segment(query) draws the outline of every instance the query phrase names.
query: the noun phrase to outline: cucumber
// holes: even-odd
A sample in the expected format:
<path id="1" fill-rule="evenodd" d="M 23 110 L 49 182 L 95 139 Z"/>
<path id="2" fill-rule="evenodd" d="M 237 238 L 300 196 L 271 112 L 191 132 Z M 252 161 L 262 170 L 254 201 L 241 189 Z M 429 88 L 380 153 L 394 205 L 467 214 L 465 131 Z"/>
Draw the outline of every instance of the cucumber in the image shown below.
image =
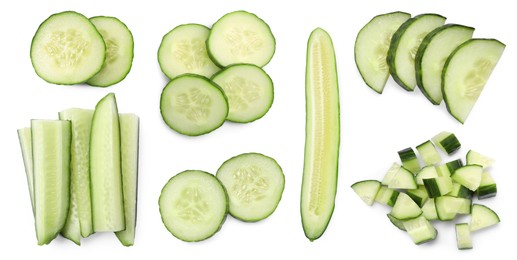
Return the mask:
<path id="1" fill-rule="evenodd" d="M 450 192 L 447 195 L 455 197 L 471 199 L 473 196 L 473 191 L 470 190 L 464 186 L 456 182 L 453 182 L 452 188 Z"/>
<path id="2" fill-rule="evenodd" d="M 96 28 L 84 15 L 71 11 L 67 11 L 51 15 L 41 24 L 36 32 L 32 41 L 30 53 L 31 61 L 35 71 L 38 76 L 49 83 L 69 85 L 85 82 L 100 71 L 104 63 L 106 50 L 104 40 Z"/>
<path id="3" fill-rule="evenodd" d="M 416 81 L 415 58 L 418 49 L 424 37 L 431 31 L 445 23 L 446 18 L 437 14 L 421 14 L 405 21 L 397 30 L 394 34 L 391 40 L 390 47 L 388 51 L 387 61 L 390 73 L 396 82 L 407 91 L 413 91 L 416 86 Z"/>
<path id="4" fill-rule="evenodd" d="M 443 131 L 433 137 L 432 140 L 434 144 L 444 152 L 449 155 L 453 154 L 455 152 L 461 148 L 461 144 L 457 138 L 454 134 L 446 131 Z"/>
<path id="5" fill-rule="evenodd" d="M 255 222 L 266 218 L 274 212 L 280 201 L 284 188 L 285 178 L 281 167 L 273 158 L 257 153 L 245 153 L 231 158 L 224 162 L 218 170 L 216 176 L 221 182 L 226 189 L 229 200 L 229 213 L 236 218 L 248 222 Z"/>
<path id="6" fill-rule="evenodd" d="M 476 191 L 478 198 L 479 199 L 483 199 L 496 196 L 497 192 L 497 186 L 495 181 L 492 177 L 490 173 L 485 171 L 482 174 L 480 185 Z"/>
<path id="7" fill-rule="evenodd" d="M 381 183 L 379 181 L 375 180 L 363 180 L 365 181 L 360 181 L 355 183 L 351 185 L 351 187 L 354 191 L 361 199 L 363 202 L 370 206 L 375 202 L 375 199 L 377 194 L 381 187 Z"/>
<path id="8" fill-rule="evenodd" d="M 273 83 L 268 74 L 258 66 L 250 64 L 234 64 L 215 74 L 212 80 L 222 88 L 228 99 L 229 110 L 227 120 L 240 123 L 246 123 L 254 121 L 264 116 L 268 111 L 272 105 L 274 96 Z"/>
<path id="9" fill-rule="evenodd" d="M 496 224 L 500 222 L 500 218 L 499 217 L 493 210 L 488 207 L 484 205 L 478 204 L 473 204 L 472 207 L 472 214 L 470 224 L 470 231 L 476 231 L 478 230 L 487 228 Z"/>
<path id="10" fill-rule="evenodd" d="M 49 244 L 59 233 L 65 224 L 69 210 L 70 158 L 71 136 L 71 126 L 70 121 L 52 120 L 31 120 L 32 142 L 32 151 L 34 182 L 35 222 L 37 240 L 39 245 Z"/>
<path id="11" fill-rule="evenodd" d="M 425 165 L 428 166 L 437 164 L 441 162 L 441 157 L 436 148 L 434 144 L 429 140 L 417 146 L 416 147 L 417 151 Z"/>
<path id="12" fill-rule="evenodd" d="M 179 133 L 191 136 L 199 136 L 210 132 L 216 129 L 222 125 L 227 117 L 229 108 L 226 96 L 219 86 L 205 77 L 192 74 L 184 74 L 173 79 L 166 85 L 161 94 L 160 107 L 162 118 L 169 127 Z"/>
<path id="13" fill-rule="evenodd" d="M 401 165 L 397 163 L 392 163 L 392 164 L 384 176 L 381 183 L 383 184 L 381 185 L 389 185 L 389 184 L 393 178 L 401 168 Z"/>
<path id="14" fill-rule="evenodd" d="M 213 24 L 210 33 L 206 42 L 209 55 L 214 62 L 221 67 L 225 67 L 232 64 L 243 63 L 253 64 L 262 67 L 269 63 L 274 54 L 276 42 L 269 26 L 264 21 L 254 14 L 242 10 L 226 14 Z"/>
<path id="15" fill-rule="evenodd" d="M 393 35 L 400 25 L 410 18 L 410 14 L 403 12 L 390 12 L 392 13 L 381 14 L 374 17 L 361 29 L 357 35 L 354 48 L 355 63 L 363 79 L 368 86 L 378 93 L 382 93 L 389 76 L 389 69 L 386 61 L 389 47 Z"/>
<path id="16" fill-rule="evenodd" d="M 423 183 L 428 193 L 430 198 L 436 198 L 447 194 L 451 191 L 453 186 L 452 179 L 449 177 L 434 177 L 436 178 L 423 179 Z"/>
<path id="17" fill-rule="evenodd" d="M 472 249 L 473 247 L 471 237 L 470 229 L 468 224 L 466 223 L 459 223 L 455 225 L 456 236 L 457 244 L 457 248 L 461 250 L 466 249 Z"/>
<path id="18" fill-rule="evenodd" d="M 430 32 L 422 41 L 415 56 L 416 76 L 416 82 L 421 91 L 428 100 L 435 105 L 439 105 L 443 99 L 441 89 L 441 76 L 443 67 L 448 57 L 453 51 L 459 45 L 472 37 L 474 30 L 474 28 L 456 24 L 448 24 L 437 28 Z"/>
<path id="19" fill-rule="evenodd" d="M 416 183 L 419 185 L 424 185 L 424 179 L 427 179 L 439 177 L 438 172 L 435 166 L 426 166 L 419 171 L 416 176 Z"/>
<path id="20" fill-rule="evenodd" d="M 423 207 L 423 206 L 428 199 L 429 199 L 429 195 L 425 187 L 421 185 L 420 185 L 415 189 L 410 189 L 406 191 L 407 195 L 411 197 L 411 198 L 419 207 Z"/>
<path id="21" fill-rule="evenodd" d="M 32 206 L 33 214 L 35 214 L 34 193 L 34 176 L 33 172 L 32 149 L 32 145 L 31 128 L 27 127 L 23 128 L 17 130 L 20 146 L 21 148 L 24 165 L 27 180 L 28 188 Z"/>
<path id="22" fill-rule="evenodd" d="M 328 33 L 321 28 L 317 28 L 310 34 L 307 49 L 306 84 L 306 132 L 303 175 L 301 197 L 301 213 L 304 232 L 307 238 L 312 241 L 321 237 L 329 223 L 334 209 L 337 187 L 340 132 L 339 101 L 339 91 L 335 56 L 332 41 Z"/>
<path id="23" fill-rule="evenodd" d="M 389 214 L 387 214 L 387 216 L 390 221 L 394 226 L 403 231 L 407 231 L 406 230 L 403 223 L 405 222 L 403 221 L 398 219 Z"/>
<path id="24" fill-rule="evenodd" d="M 427 219 L 423 216 L 419 216 L 417 217 L 403 222 L 404 228 L 407 232 L 414 243 L 418 245 L 435 239 L 437 236 L 437 231 Z"/>
<path id="25" fill-rule="evenodd" d="M 126 229 L 124 214 L 123 191 L 122 192 L 120 129 L 119 119 L 116 99 L 114 94 L 110 93 L 100 100 L 96 106 L 92 121 L 90 143 L 90 168 L 93 226 L 94 232 L 119 231 Z"/>
<path id="26" fill-rule="evenodd" d="M 390 213 L 389 214 L 396 218 L 400 220 L 405 220 L 412 219 L 421 215 L 422 211 L 420 207 L 405 193 L 400 193 Z"/>
<path id="27" fill-rule="evenodd" d="M 469 214 L 471 211 L 471 199 L 459 198 L 450 196 L 446 196 L 442 196 L 435 198 L 435 204 L 438 217 L 441 221 L 446 221 L 453 220 L 457 214 Z"/>
<path id="28" fill-rule="evenodd" d="M 375 197 L 375 202 L 386 205 L 392 207 L 395 203 L 398 197 L 399 193 L 397 190 L 391 189 L 386 186 L 382 185 L 379 189 Z"/>
<path id="29" fill-rule="evenodd" d="M 388 188 L 395 189 L 415 189 L 417 188 L 417 184 L 415 178 L 415 176 L 408 170 L 404 167 L 400 167 L 399 171 L 395 174 L 391 180 L 388 185 Z"/>
<path id="30" fill-rule="evenodd" d="M 415 152 L 414 151 L 411 147 L 409 147 L 402 150 L 398 151 L 398 154 L 403 166 L 404 167 L 411 172 L 411 173 L 416 174 L 420 171 L 421 167 L 418 159 Z"/>
<path id="31" fill-rule="evenodd" d="M 456 48 L 448 58 L 444 66 L 442 73 L 442 91 L 447 109 L 453 117 L 463 124 L 472 110 L 493 70 L 500 58 L 506 46 L 499 41 L 494 39 L 470 39 Z"/>
<path id="32" fill-rule="evenodd" d="M 184 24 L 176 27 L 163 36 L 158 52 L 158 61 L 161 69 L 164 74 L 171 79 L 182 74 L 189 73 L 201 75 L 206 77 L 210 77 L 215 73 L 220 70 L 209 57 L 207 52 L 206 41 L 211 30 L 205 26 L 198 24 Z"/>
<path id="33" fill-rule="evenodd" d="M 127 76 L 131 69 L 134 53 L 134 43 L 132 33 L 125 24 L 115 17 L 99 16 L 90 18 L 90 20 L 102 36 L 106 46 L 106 53 L 103 68 L 86 82 L 92 86 L 105 87 L 113 85 L 123 80 Z"/>
<path id="34" fill-rule="evenodd" d="M 481 183 L 482 175 L 483 171 L 483 167 L 479 165 L 467 165 L 457 169 L 451 176 L 454 181 L 464 186 L 470 190 L 472 191 L 476 191 L 480 185 Z"/>
<path id="35" fill-rule="evenodd" d="M 482 166 L 483 168 L 487 168 L 491 166 L 495 161 L 495 160 L 487 156 L 473 150 L 469 150 L 467 153 L 466 158 L 466 163 L 469 165 L 474 164 Z"/>
<path id="36" fill-rule="evenodd" d="M 438 220 L 438 216 L 436 211 L 435 200 L 434 198 L 429 198 L 424 204 L 421 208 L 423 213 L 421 214 L 428 220 Z"/>
<path id="37" fill-rule="evenodd" d="M 161 217 L 165 226 L 171 234 L 181 240 L 189 242 L 194 242 L 204 240 L 214 235 L 220 229 L 226 218 L 228 211 L 228 198 L 225 189 L 219 180 L 214 176 L 206 172 L 195 170 L 187 170 L 174 176 L 166 183 L 161 192 L 159 199 L 159 208 Z"/>

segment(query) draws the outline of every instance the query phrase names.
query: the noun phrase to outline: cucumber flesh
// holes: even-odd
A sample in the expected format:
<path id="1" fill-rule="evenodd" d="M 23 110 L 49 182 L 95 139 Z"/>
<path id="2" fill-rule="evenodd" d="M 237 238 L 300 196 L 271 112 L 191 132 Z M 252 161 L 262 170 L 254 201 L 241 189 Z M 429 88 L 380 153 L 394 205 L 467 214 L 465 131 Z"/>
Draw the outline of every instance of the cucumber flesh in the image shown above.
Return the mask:
<path id="1" fill-rule="evenodd" d="M 491 166 L 495 161 L 495 160 L 487 156 L 473 150 L 469 150 L 467 153 L 466 158 L 466 162 L 468 165 L 477 164 L 475 165 L 480 165 L 484 168 L 487 168 Z"/>
<path id="2" fill-rule="evenodd" d="M 374 203 L 376 196 L 381 186 L 380 182 L 376 180 L 367 180 L 363 181 L 357 182 L 351 185 L 351 187 L 354 191 L 361 199 L 363 202 L 370 206 Z"/>
<path id="3" fill-rule="evenodd" d="M 487 228 L 496 224 L 500 222 L 499 216 L 491 209 L 488 207 L 484 205 L 478 204 L 473 204 L 472 207 L 472 212 L 470 226 L 470 231 L 476 231 L 482 229 Z"/>
<path id="4" fill-rule="evenodd" d="M 456 235 L 457 244 L 457 248 L 461 250 L 466 249 L 472 249 L 473 247 L 471 238 L 471 234 L 468 223 L 459 223 L 455 225 Z"/>
<path id="5" fill-rule="evenodd" d="M 473 191 L 477 190 L 481 183 L 482 175 L 483 171 L 483 167 L 479 165 L 467 165 L 457 169 L 452 176 L 451 176 L 453 180 L 469 189 L 469 190 Z"/>
<path id="6" fill-rule="evenodd" d="M 33 213 L 33 215 L 35 210 L 34 197 L 34 176 L 33 172 L 32 151 L 32 143 L 31 130 L 30 126 L 25 128 L 22 128 L 17 131 L 23 158 L 28 187 Z"/>

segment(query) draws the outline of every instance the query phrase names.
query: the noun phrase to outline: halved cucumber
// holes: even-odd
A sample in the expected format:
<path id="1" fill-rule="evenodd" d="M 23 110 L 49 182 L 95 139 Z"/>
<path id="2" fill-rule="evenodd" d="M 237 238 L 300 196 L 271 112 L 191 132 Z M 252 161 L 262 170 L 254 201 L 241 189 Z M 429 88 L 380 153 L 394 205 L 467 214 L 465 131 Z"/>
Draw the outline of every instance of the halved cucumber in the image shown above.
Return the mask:
<path id="1" fill-rule="evenodd" d="M 187 170 L 174 176 L 166 183 L 161 192 L 159 199 L 159 207 L 162 220 L 165 226 L 173 236 L 184 241 L 193 242 L 204 240 L 214 235 L 220 229 L 226 218 L 228 210 L 228 199 L 225 189 L 219 180 L 214 176 L 206 172 L 195 170 Z"/>
<path id="2" fill-rule="evenodd" d="M 274 55 L 276 42 L 269 26 L 261 19 L 254 14 L 242 10 L 226 14 L 213 25 L 206 43 L 207 45 L 208 53 L 214 62 L 220 66 L 225 67 L 232 64 L 243 63 L 255 64 L 260 67 L 266 66 Z"/>
<path id="3" fill-rule="evenodd" d="M 386 60 L 391 40 L 394 33 L 400 26 L 404 22 L 410 18 L 410 14 L 402 12 L 393 12 L 376 16 L 361 29 L 358 34 L 354 45 L 355 62 L 360 73 L 363 79 L 368 86 L 378 93 L 382 93 L 389 75 L 389 69 Z"/>
<path id="4" fill-rule="evenodd" d="M 94 25 L 102 36 L 106 46 L 106 54 L 104 64 L 101 70 L 87 81 L 87 84 L 100 87 L 105 87 L 113 85 L 123 80 L 131 70 L 134 52 L 134 45 L 132 33 L 125 24 L 115 17 L 99 16 L 90 18 L 90 20 Z"/>
<path id="5" fill-rule="evenodd" d="M 390 73 L 395 81 L 407 91 L 413 91 L 416 86 L 416 81 L 415 58 L 418 49 L 424 37 L 431 31 L 445 23 L 446 18 L 437 14 L 421 14 L 410 19 L 403 23 L 394 34 L 391 40 L 390 47 L 388 52 L 387 61 Z"/>
<path id="6" fill-rule="evenodd" d="M 228 114 L 229 109 L 227 99 L 222 89 L 216 84 L 205 77 L 192 74 L 184 74 L 175 78 L 168 83 L 162 91 L 160 103 L 160 110 L 164 121 L 170 128 L 182 134 L 193 136 L 197 136 L 211 132 L 221 126 L 224 122 Z"/>
<path id="7" fill-rule="evenodd" d="M 210 77 L 220 69 L 214 64 L 207 54 L 206 41 L 211 30 L 205 26 L 198 24 L 184 24 L 176 27 L 164 35 L 158 51 L 158 61 L 161 69 L 164 74 L 171 79 L 182 74 L 191 73 L 201 75 L 206 77 Z"/>
<path id="8" fill-rule="evenodd" d="M 228 67 L 216 74 L 211 80 L 219 85 L 223 90 L 228 99 L 229 110 L 227 120 L 242 123 L 248 123 L 263 117 L 268 111 L 272 105 L 274 96 L 273 83 L 268 74 L 258 66 L 250 64 L 236 64 Z"/>
<path id="9" fill-rule="evenodd" d="M 332 41 L 328 33 L 321 28 L 317 28 L 310 35 L 307 48 L 306 83 L 306 132 L 303 176 L 301 196 L 301 212 L 303 228 L 307 238 L 312 241 L 320 237 L 324 232 L 330 221 L 335 204 L 335 199 L 337 188 L 340 131 L 339 102 L 339 91 L 335 56 Z"/>
<path id="10" fill-rule="evenodd" d="M 494 39 L 470 39 L 456 48 L 446 61 L 442 74 L 442 91 L 447 109 L 452 116 L 462 123 L 464 123 L 480 95 L 489 77 L 500 58 L 505 48 L 504 44 Z"/>
<path id="11" fill-rule="evenodd" d="M 105 54 L 106 50 L 104 40 L 95 27 L 85 16 L 76 12 L 70 11 L 53 14 L 42 23 L 35 34 L 32 41 L 30 55 L 32 64 L 38 76 L 50 83 L 69 85 L 85 82 L 101 70 L 105 60 Z"/>
<path id="12" fill-rule="evenodd" d="M 432 103 L 436 105 L 440 104 L 443 98 L 441 88 L 441 76 L 443 67 L 447 59 L 456 47 L 472 37 L 475 28 L 454 24 L 448 24 L 437 28 L 429 33 L 423 40 L 419 47 L 415 58 L 416 72 L 416 81 L 418 86 L 426 98 Z"/>

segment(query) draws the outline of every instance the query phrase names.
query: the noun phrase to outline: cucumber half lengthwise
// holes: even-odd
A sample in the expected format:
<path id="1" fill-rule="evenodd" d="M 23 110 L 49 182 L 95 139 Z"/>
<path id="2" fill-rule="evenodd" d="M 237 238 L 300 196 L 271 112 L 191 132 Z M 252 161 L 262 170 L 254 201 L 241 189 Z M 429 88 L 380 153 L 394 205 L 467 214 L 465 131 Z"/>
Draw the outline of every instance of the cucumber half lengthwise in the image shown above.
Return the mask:
<path id="1" fill-rule="evenodd" d="M 338 162 L 340 131 L 339 102 L 339 95 L 335 56 L 332 41 L 328 33 L 321 28 L 317 28 L 310 35 L 307 48 L 306 83 L 306 133 L 304 163 L 301 197 L 301 215 L 303 228 L 307 238 L 312 241 L 319 238 L 325 231 L 334 210 L 338 172 Z"/>

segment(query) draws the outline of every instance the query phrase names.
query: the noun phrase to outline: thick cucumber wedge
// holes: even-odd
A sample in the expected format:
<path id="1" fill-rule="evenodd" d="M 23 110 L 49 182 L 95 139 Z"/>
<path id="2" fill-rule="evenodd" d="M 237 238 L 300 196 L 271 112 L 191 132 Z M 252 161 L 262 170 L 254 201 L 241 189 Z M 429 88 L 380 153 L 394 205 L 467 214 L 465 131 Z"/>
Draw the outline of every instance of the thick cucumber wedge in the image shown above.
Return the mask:
<path id="1" fill-rule="evenodd" d="M 34 214 L 34 185 L 33 163 L 32 158 L 32 139 L 31 135 L 32 135 L 30 126 L 25 128 L 19 129 L 17 131 L 23 158 L 26 175 L 29 193 L 30 196 L 33 213 Z"/>
<path id="2" fill-rule="evenodd" d="M 123 80 L 127 75 L 131 69 L 132 65 L 134 50 L 134 44 L 132 34 L 126 25 L 118 19 L 114 17 L 99 16 L 90 18 L 90 20 L 94 25 L 102 36 L 106 46 L 106 54 L 104 64 L 101 70 L 94 76 L 87 81 L 87 84 L 100 87 L 105 87 L 113 85 Z"/>
<path id="3" fill-rule="evenodd" d="M 105 44 L 103 39 L 93 24 L 85 17 L 81 14 L 71 11 L 67 11 L 61 13 L 53 14 L 40 25 L 32 41 L 30 54 L 33 67 L 38 76 L 50 83 L 69 85 L 85 82 L 100 71 L 105 61 Z"/>
<path id="4" fill-rule="evenodd" d="M 219 71 L 219 67 L 212 62 L 208 55 L 206 45 L 206 41 L 211 30 L 205 26 L 198 24 L 184 24 L 176 27 L 164 35 L 158 51 L 158 61 L 161 69 L 164 74 L 171 79 L 182 74 L 191 73 L 200 75 L 210 78 L 215 72 Z"/>
<path id="5" fill-rule="evenodd" d="M 446 61 L 442 74 L 442 91 L 447 109 L 451 115 L 463 124 L 467 118 L 479 97 L 487 81 L 505 49 L 505 45 L 497 40 L 493 39 L 470 39 L 456 48 Z"/>
<path id="6" fill-rule="evenodd" d="M 388 52 L 387 61 L 390 73 L 396 82 L 407 91 L 413 91 L 416 86 L 416 81 L 415 58 L 418 49 L 424 37 L 431 31 L 445 23 L 446 18 L 440 15 L 434 14 L 421 14 L 410 19 L 403 23 L 400 27 L 394 34 L 391 40 L 390 47 Z"/>
<path id="7" fill-rule="evenodd" d="M 272 58 L 274 54 L 276 42 L 269 26 L 261 19 L 254 14 L 244 11 L 235 11 L 225 15 L 216 22 L 212 27 L 207 42 L 208 53 L 213 61 L 221 67 L 225 67 L 232 64 L 243 63 L 255 64 L 260 67 L 265 66 Z"/>
<path id="8" fill-rule="evenodd" d="M 119 114 L 120 127 L 121 149 L 121 163 L 124 205 L 125 222 L 126 226 L 125 230 L 121 231 L 115 233 L 120 242 L 125 246 L 131 246 L 134 244 L 136 223 L 137 203 L 138 164 L 139 138 L 139 117 L 133 114 Z"/>
<path id="9" fill-rule="evenodd" d="M 475 28 L 454 24 L 448 24 L 437 28 L 429 33 L 423 40 L 419 47 L 415 58 L 416 74 L 416 82 L 421 91 L 428 100 L 435 105 L 439 105 L 443 99 L 441 88 L 441 78 L 442 70 L 446 60 L 455 48 L 472 37 Z"/>
<path id="10" fill-rule="evenodd" d="M 94 232 L 115 231 L 120 231 L 126 229 L 124 213 L 121 168 L 121 155 L 120 128 L 118 112 L 115 95 L 112 92 L 100 100 L 96 106 L 92 122 L 90 142 L 90 169 L 93 223 Z"/>
<path id="11" fill-rule="evenodd" d="M 403 23 L 411 17 L 410 14 L 402 12 L 393 12 L 391 13 L 383 14 L 376 16 L 361 29 L 357 36 L 354 49 L 355 58 L 355 62 L 360 73 L 366 84 L 375 91 L 380 94 L 382 93 L 389 76 L 389 69 L 386 60 L 391 40 L 394 33 L 400 26 Z"/>
<path id="12" fill-rule="evenodd" d="M 228 211 L 228 198 L 225 189 L 219 180 L 211 174 L 206 172 L 195 170 L 187 170 L 176 175 L 169 180 L 162 189 L 159 202 L 160 215 L 165 226 L 171 234 L 181 240 L 189 242 L 194 242 L 204 240 L 212 236 L 220 229 L 226 218 Z"/>
<path id="13" fill-rule="evenodd" d="M 49 244 L 59 233 L 65 224 L 67 218 L 69 207 L 70 161 L 71 133 L 71 126 L 70 121 L 52 120 L 31 120 L 32 140 L 32 146 L 34 182 L 35 222 L 38 245 Z"/>
<path id="14" fill-rule="evenodd" d="M 303 228 L 306 236 L 312 241 L 320 237 L 324 232 L 332 216 L 337 188 L 340 129 L 338 81 L 335 56 L 332 41 L 327 32 L 319 28 L 312 32 L 308 41 L 307 54 L 306 81 L 306 133 L 303 176 L 301 198 L 301 212 Z"/>

